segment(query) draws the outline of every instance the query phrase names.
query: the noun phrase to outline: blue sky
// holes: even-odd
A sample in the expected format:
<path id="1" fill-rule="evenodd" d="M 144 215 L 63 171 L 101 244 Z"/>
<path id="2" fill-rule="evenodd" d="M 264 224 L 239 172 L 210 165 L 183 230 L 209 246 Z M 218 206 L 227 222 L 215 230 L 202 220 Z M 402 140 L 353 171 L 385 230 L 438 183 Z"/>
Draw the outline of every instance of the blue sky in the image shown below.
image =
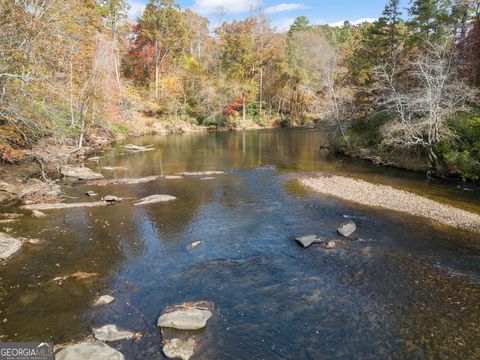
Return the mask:
<path id="1" fill-rule="evenodd" d="M 280 30 L 285 30 L 297 16 L 304 15 L 308 17 L 312 23 L 319 24 L 341 24 L 344 20 L 348 20 L 354 23 L 365 21 L 372 21 L 380 16 L 387 0 L 372 0 L 368 1 L 356 0 L 294 0 L 290 1 L 286 0 L 176 0 L 184 8 L 191 8 L 201 14 L 209 18 L 212 25 L 217 25 L 219 17 L 218 14 L 220 9 L 224 13 L 223 20 L 243 19 L 257 9 L 261 8 L 271 20 L 273 25 Z M 131 18 L 134 18 L 140 14 L 147 0 L 129 0 L 131 7 Z M 408 4 L 408 0 L 403 0 L 403 9 Z"/>

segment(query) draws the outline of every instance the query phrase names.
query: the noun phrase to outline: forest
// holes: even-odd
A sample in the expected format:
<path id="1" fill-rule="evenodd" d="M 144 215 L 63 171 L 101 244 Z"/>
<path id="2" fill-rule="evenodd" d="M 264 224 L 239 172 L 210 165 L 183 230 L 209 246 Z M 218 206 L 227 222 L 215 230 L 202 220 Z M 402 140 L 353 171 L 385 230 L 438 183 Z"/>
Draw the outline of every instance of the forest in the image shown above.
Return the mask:
<path id="1" fill-rule="evenodd" d="M 333 150 L 382 164 L 428 171 L 430 176 L 453 176 L 468 181 L 478 181 L 480 177 L 480 120 L 477 89 L 480 85 L 480 2 L 476 0 L 412 0 L 405 10 L 398 0 L 389 0 L 381 16 L 375 22 L 356 25 L 346 22 L 340 27 L 311 24 L 307 17 L 299 16 L 286 32 L 275 29 L 260 8 L 244 20 L 224 21 L 221 11 L 215 24 L 190 9 L 183 9 L 172 0 L 149 0 L 143 14 L 132 24 L 127 18 L 128 1 L 121 0 L 0 0 L 0 160 L 5 163 L 16 163 L 33 156 L 41 165 L 51 154 L 34 150 L 49 145 L 69 147 L 65 158 L 83 151 L 100 139 L 131 135 L 141 131 L 153 131 L 163 124 L 223 129 L 276 126 L 331 125 Z"/>

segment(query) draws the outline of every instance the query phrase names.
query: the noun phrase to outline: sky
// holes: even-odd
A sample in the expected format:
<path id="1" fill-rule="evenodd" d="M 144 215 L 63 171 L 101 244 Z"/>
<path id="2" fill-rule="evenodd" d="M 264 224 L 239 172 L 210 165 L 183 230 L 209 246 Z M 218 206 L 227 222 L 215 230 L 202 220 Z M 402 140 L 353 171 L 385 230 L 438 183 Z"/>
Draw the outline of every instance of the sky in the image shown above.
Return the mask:
<path id="1" fill-rule="evenodd" d="M 208 17 L 213 27 L 219 24 L 219 13 L 223 12 L 221 19 L 226 20 L 242 19 L 250 15 L 257 9 L 263 9 L 264 13 L 271 19 L 272 25 L 281 31 L 287 30 L 296 17 L 302 15 L 307 16 L 313 24 L 327 24 L 339 26 L 346 20 L 355 24 L 365 21 L 371 22 L 380 16 L 387 0 L 371 0 L 365 1 L 357 0 L 263 0 L 176 0 L 183 9 L 190 8 L 204 16 Z M 129 0 L 130 6 L 130 18 L 133 20 L 142 13 L 146 0 Z M 402 8 L 406 7 L 408 0 L 403 0 Z"/>

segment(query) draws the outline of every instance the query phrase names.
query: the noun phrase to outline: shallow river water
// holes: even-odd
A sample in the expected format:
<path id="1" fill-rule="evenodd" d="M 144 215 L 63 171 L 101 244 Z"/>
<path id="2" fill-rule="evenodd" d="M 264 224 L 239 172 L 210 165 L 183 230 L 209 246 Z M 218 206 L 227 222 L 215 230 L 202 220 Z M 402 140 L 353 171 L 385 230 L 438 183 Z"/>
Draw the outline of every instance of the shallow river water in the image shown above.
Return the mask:
<path id="1" fill-rule="evenodd" d="M 9 234 L 46 240 L 43 246 L 30 246 L 0 265 L 0 333 L 5 341 L 79 341 L 91 333 L 91 328 L 111 323 L 143 334 L 141 341 L 128 340 L 110 343 L 129 359 L 164 359 L 161 349 L 162 336 L 155 322 L 165 307 L 187 301 L 208 300 L 214 304 L 215 311 L 205 330 L 193 333 L 199 342 L 194 359 L 480 359 L 480 235 L 437 225 L 422 218 L 357 205 L 307 191 L 294 180 L 302 175 L 326 172 L 351 176 L 406 189 L 480 214 L 480 187 L 439 181 L 426 181 L 423 175 L 399 170 L 380 168 L 365 162 L 330 155 L 319 150 L 324 134 L 315 130 L 266 130 L 252 132 L 187 134 L 135 139 L 136 144 L 154 144 L 155 151 L 124 155 L 120 146 L 104 155 L 99 163 L 87 162 L 90 168 L 100 171 L 108 178 L 170 175 L 185 171 L 226 170 L 225 174 L 209 179 L 192 178 L 155 181 L 143 184 L 100 187 L 78 182 L 65 184 L 68 202 L 91 201 L 82 194 L 88 190 L 132 199 L 113 206 L 94 208 L 49 211 L 46 218 L 36 219 L 27 214 L 17 223 L 0 225 L 11 228 Z M 316 245 L 304 250 L 294 240 L 295 236 L 317 234 L 336 239 L 336 226 L 347 218 L 354 219 L 358 228 L 353 241 L 330 251 Z M 169 194 L 179 198 L 174 202 L 133 207 L 133 200 L 152 194 Z M 78 281 L 66 280 L 60 285 L 51 280 L 77 271 L 96 272 L 98 277 Z M 93 309 L 89 305 L 98 294 L 113 294 L 117 300 L 110 305 Z M 186 247 L 196 240 L 204 244 L 190 252 Z M 106 171 L 105 166 L 125 166 L 125 170 Z M 1 210 L 14 213 L 16 207 Z"/>

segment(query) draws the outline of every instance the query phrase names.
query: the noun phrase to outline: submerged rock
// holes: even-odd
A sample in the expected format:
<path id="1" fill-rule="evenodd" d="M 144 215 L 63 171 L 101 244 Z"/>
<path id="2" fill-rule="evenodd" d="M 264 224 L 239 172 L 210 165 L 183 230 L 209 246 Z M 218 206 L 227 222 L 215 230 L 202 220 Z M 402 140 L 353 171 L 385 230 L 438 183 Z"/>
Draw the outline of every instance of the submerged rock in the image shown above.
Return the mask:
<path id="1" fill-rule="evenodd" d="M 93 330 L 94 336 L 97 340 L 109 342 L 114 341 L 133 338 L 134 333 L 129 331 L 121 330 L 115 325 L 109 324 Z"/>
<path id="2" fill-rule="evenodd" d="M 298 237 L 294 239 L 299 243 L 305 248 L 307 248 L 313 244 L 320 243 L 325 243 L 327 240 L 323 238 L 316 235 L 307 235 L 309 236 Z"/>
<path id="3" fill-rule="evenodd" d="M 99 297 L 92 303 L 93 308 L 94 307 L 111 304 L 112 303 L 116 300 L 115 299 L 113 296 L 109 295 L 103 295 Z"/>
<path id="4" fill-rule="evenodd" d="M 0 259 L 3 260 L 8 258 L 15 253 L 20 249 L 22 245 L 21 241 L 3 233 L 0 233 Z"/>
<path id="5" fill-rule="evenodd" d="M 93 197 L 99 195 L 93 191 L 89 190 L 91 191 L 86 191 L 85 194 L 86 195 L 90 197 Z"/>
<path id="6" fill-rule="evenodd" d="M 182 176 L 207 176 L 224 174 L 224 171 L 204 171 L 202 172 L 183 172 L 179 174 Z"/>
<path id="7" fill-rule="evenodd" d="M 170 309 L 168 309 L 164 314 L 160 316 L 157 322 L 157 326 L 167 328 L 172 328 L 182 330 L 196 330 L 204 328 L 208 320 L 212 317 L 213 313 L 207 308 L 201 307 L 197 304 L 184 304 Z"/>
<path id="8" fill-rule="evenodd" d="M 177 358 L 184 360 L 189 360 L 191 356 L 193 356 L 196 343 L 193 338 L 189 338 L 186 340 L 182 340 L 177 338 L 173 338 L 173 339 L 167 342 L 163 347 L 163 351 L 166 357 L 174 359 Z"/>
<path id="9" fill-rule="evenodd" d="M 60 351 L 54 356 L 56 360 L 125 360 L 123 354 L 100 341 L 87 341 L 68 346 Z"/>
<path id="10" fill-rule="evenodd" d="M 196 241 L 192 243 L 187 246 L 187 250 L 190 251 L 191 251 L 198 247 L 202 245 L 204 243 L 201 241 Z"/>
<path id="11" fill-rule="evenodd" d="M 116 185 L 125 185 L 136 184 L 147 183 L 153 181 L 158 180 L 162 178 L 162 176 L 158 175 L 154 175 L 156 176 L 152 176 L 137 178 L 121 178 L 115 179 L 101 180 L 90 183 L 90 184 L 99 186 Z"/>
<path id="12" fill-rule="evenodd" d="M 356 230 L 356 225 L 353 221 L 349 220 L 350 221 L 345 221 L 341 223 L 337 229 L 337 231 L 339 234 L 344 236 L 347 237 L 354 233 Z"/>
<path id="13" fill-rule="evenodd" d="M 84 167 L 65 166 L 61 168 L 61 174 L 67 177 L 69 177 L 76 178 L 82 180 L 95 180 L 102 179 L 103 175 L 99 173 L 93 172 L 91 169 Z"/>
<path id="14" fill-rule="evenodd" d="M 143 152 L 156 150 L 152 147 L 153 145 L 142 146 L 131 144 L 127 144 L 123 146 L 123 148 L 132 152 Z"/>
<path id="15" fill-rule="evenodd" d="M 176 199 L 176 197 L 168 195 L 158 194 L 156 194 L 140 199 L 141 200 L 133 205 L 144 205 L 156 203 L 165 202 L 171 201 Z"/>
<path id="16" fill-rule="evenodd" d="M 98 277 L 98 273 L 91 273 L 79 271 L 72 274 L 64 275 L 65 276 L 55 277 L 55 278 L 51 280 L 51 282 L 55 282 L 61 285 L 65 280 L 70 279 L 79 280 L 90 279 Z"/>

